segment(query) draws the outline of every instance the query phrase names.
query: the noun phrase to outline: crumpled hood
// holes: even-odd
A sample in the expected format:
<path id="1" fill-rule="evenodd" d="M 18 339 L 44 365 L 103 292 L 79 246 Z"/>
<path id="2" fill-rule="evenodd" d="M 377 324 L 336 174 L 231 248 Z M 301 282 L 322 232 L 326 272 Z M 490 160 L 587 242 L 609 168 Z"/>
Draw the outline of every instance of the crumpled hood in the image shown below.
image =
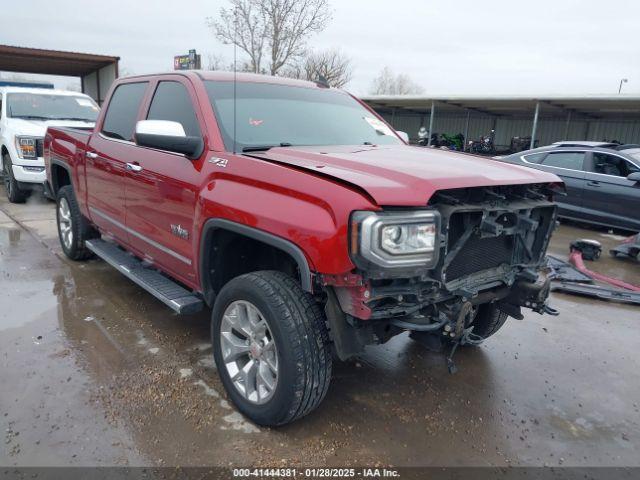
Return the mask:
<path id="1" fill-rule="evenodd" d="M 553 174 L 525 167 L 503 163 L 479 156 L 429 148 L 399 145 L 391 146 L 287 147 L 271 149 L 265 152 L 250 153 L 251 156 L 310 170 L 322 175 L 330 176 L 357 186 L 364 190 L 381 206 L 423 206 L 437 190 L 482 186 L 560 182 L 559 178 Z"/>
<path id="2" fill-rule="evenodd" d="M 18 136 L 25 136 L 44 137 L 46 131 L 49 126 L 54 127 L 65 127 L 88 128 L 93 128 L 95 124 L 94 122 L 73 121 L 65 120 L 49 120 L 45 121 L 41 120 L 29 120 L 27 119 L 11 118 L 11 128 Z"/>

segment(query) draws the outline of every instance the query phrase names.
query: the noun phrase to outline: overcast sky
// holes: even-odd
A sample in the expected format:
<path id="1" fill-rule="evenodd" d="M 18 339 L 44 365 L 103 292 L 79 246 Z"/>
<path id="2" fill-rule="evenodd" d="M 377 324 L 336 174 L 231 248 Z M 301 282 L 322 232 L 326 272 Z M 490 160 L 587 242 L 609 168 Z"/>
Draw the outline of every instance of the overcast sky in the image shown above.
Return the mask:
<path id="1" fill-rule="evenodd" d="M 340 47 L 353 60 L 354 74 L 348 90 L 361 95 L 368 92 L 373 77 L 386 65 L 398 73 L 407 73 L 430 94 L 440 95 L 493 94 L 548 94 L 617 93 L 620 78 L 629 78 L 622 92 L 640 94 L 640 1 L 636 0 L 461 0 L 457 1 L 435 0 L 332 0 L 333 20 L 325 31 L 309 39 L 309 46 L 316 48 Z M 136 0 L 84 1 L 4 0 L 0 20 L 0 44 L 121 56 L 121 71 L 135 74 L 171 70 L 173 57 L 195 47 L 206 63 L 207 54 L 213 53 L 232 58 L 232 49 L 219 44 L 206 26 L 205 17 L 216 15 L 226 0 Z M 55 79 L 59 87 L 71 82 L 66 79 Z"/>

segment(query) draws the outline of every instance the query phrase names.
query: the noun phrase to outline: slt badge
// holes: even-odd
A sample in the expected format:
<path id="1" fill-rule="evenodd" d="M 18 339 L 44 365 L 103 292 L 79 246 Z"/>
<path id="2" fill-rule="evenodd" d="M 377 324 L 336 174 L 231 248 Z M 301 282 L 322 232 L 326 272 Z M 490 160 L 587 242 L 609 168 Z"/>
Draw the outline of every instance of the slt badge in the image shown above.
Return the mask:
<path id="1" fill-rule="evenodd" d="M 171 233 L 183 239 L 187 240 L 189 237 L 189 233 L 187 229 L 183 228 L 180 224 L 176 225 L 171 223 L 170 227 L 171 229 Z"/>

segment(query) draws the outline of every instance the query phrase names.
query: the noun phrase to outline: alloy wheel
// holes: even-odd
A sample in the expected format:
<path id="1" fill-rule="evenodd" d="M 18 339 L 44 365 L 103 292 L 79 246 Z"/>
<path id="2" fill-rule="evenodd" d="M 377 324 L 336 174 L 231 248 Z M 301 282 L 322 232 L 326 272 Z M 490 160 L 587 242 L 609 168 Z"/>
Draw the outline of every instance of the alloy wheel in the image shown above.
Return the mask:
<path id="1" fill-rule="evenodd" d="M 256 306 L 247 301 L 239 300 L 231 303 L 224 312 L 220 327 L 220 342 L 221 352 L 225 367 L 234 386 L 243 397 L 254 404 L 263 404 L 271 399 L 276 390 L 278 375 L 278 354 L 273 336 L 263 315 Z"/>
<path id="2" fill-rule="evenodd" d="M 64 245 L 68 250 L 71 249 L 73 240 L 73 234 L 71 214 L 68 202 L 66 198 L 61 198 L 59 202 L 58 211 L 58 226 L 61 239 Z"/>

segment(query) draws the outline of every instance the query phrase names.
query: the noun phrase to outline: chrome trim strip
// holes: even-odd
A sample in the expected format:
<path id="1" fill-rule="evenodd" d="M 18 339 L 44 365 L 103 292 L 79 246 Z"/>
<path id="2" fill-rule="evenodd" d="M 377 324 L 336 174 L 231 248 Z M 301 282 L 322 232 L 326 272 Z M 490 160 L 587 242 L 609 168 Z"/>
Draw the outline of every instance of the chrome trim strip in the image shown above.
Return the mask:
<path id="1" fill-rule="evenodd" d="M 107 136 L 101 131 L 97 134 L 103 139 L 109 141 L 126 144 L 129 145 L 135 145 L 135 143 L 131 141 L 127 140 L 119 139 Z"/>
<path id="2" fill-rule="evenodd" d="M 143 235 L 109 216 L 101 211 L 93 207 L 89 207 L 89 210 L 99 216 L 138 238 L 158 249 L 189 265 L 193 264 L 191 260 Z"/>

